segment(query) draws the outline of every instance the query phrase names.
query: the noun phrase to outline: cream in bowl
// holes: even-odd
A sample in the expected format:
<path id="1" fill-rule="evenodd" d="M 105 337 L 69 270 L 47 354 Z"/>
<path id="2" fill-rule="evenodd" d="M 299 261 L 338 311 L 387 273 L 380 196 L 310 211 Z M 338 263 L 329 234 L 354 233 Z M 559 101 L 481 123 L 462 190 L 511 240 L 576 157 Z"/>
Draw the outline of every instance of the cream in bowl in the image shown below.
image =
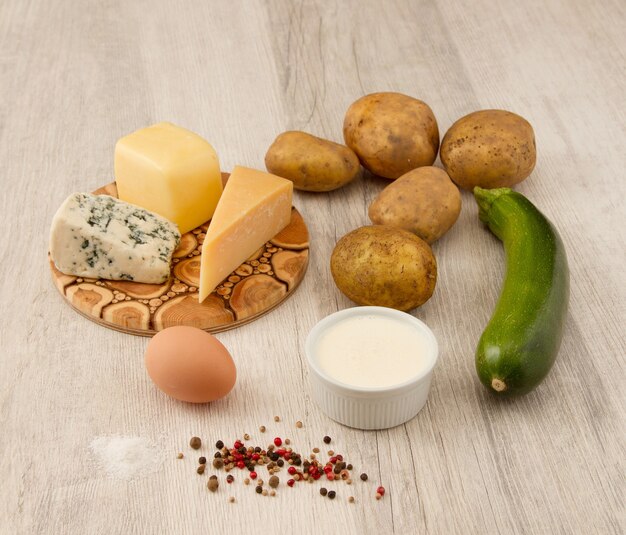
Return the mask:
<path id="1" fill-rule="evenodd" d="M 417 414 L 427 400 L 432 372 L 438 356 L 438 347 L 434 334 L 423 322 L 406 313 L 383 307 L 356 307 L 332 314 L 321 321 L 311 330 L 306 342 L 306 353 L 309 365 L 313 397 L 323 410 L 332 418 L 346 425 L 363 429 L 382 429 L 402 424 Z"/>

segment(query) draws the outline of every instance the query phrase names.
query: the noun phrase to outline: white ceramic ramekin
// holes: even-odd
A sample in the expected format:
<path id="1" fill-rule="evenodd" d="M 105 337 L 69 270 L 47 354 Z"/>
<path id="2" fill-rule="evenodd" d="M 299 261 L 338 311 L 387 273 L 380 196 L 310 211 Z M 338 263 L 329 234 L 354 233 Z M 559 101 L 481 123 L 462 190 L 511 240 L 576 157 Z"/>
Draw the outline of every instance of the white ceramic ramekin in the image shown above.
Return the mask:
<path id="1" fill-rule="evenodd" d="M 307 337 L 305 348 L 313 397 L 322 410 L 331 418 L 347 426 L 362 429 L 384 429 L 402 424 L 414 417 L 424 406 L 428 397 L 433 369 L 438 359 L 438 345 L 434 334 L 426 324 L 409 314 L 385 307 L 365 306 L 347 309 L 331 314 L 316 324 Z M 365 315 L 376 315 L 394 319 L 410 325 L 421 332 L 428 342 L 427 355 L 428 363 L 418 374 L 401 383 L 389 387 L 371 388 L 353 386 L 338 381 L 322 371 L 318 363 L 315 353 L 318 338 L 327 329 L 338 322 L 347 318 Z"/>

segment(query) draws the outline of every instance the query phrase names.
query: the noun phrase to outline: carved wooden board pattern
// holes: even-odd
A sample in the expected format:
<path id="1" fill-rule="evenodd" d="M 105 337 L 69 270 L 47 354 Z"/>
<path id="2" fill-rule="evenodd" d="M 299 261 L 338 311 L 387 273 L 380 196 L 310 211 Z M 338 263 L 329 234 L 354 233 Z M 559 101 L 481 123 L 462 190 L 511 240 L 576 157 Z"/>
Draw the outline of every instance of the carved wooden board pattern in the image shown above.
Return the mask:
<path id="1" fill-rule="evenodd" d="M 171 278 L 163 284 L 146 284 L 127 281 L 114 281 L 102 279 L 90 279 L 66 275 L 57 270 L 53 262 L 49 259 L 53 280 L 58 290 L 75 310 L 89 319 L 109 328 L 136 335 L 150 336 L 167 327 L 179 325 L 193 326 L 212 332 L 224 331 L 249 322 L 269 312 L 293 293 L 301 281 L 307 269 L 309 252 L 309 235 L 305 222 L 297 210 L 293 207 L 290 224 L 256 252 L 225 279 L 202 303 L 198 303 L 198 294 L 201 248 L 210 221 L 183 235 L 173 257 Z M 114 182 L 95 191 L 94 194 L 105 194 L 117 197 L 117 189 Z M 223 182 L 227 180 L 228 174 L 223 174 Z"/>

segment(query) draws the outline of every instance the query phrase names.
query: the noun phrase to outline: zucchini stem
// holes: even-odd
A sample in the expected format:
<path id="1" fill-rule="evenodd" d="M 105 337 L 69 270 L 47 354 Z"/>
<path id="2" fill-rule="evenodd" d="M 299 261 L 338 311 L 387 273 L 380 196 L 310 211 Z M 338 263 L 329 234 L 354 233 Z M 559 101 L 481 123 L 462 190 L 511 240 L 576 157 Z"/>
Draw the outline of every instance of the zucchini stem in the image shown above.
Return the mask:
<path id="1" fill-rule="evenodd" d="M 506 390 L 507 386 L 505 382 L 500 379 L 494 378 L 493 378 L 491 383 L 491 387 L 496 391 L 498 392 L 502 392 Z"/>
<path id="2" fill-rule="evenodd" d="M 488 221 L 488 215 L 493 202 L 499 198 L 500 196 L 511 192 L 511 188 L 504 188 L 486 189 L 476 186 L 473 191 L 474 196 L 479 207 L 479 217 L 482 222 L 487 223 Z"/>

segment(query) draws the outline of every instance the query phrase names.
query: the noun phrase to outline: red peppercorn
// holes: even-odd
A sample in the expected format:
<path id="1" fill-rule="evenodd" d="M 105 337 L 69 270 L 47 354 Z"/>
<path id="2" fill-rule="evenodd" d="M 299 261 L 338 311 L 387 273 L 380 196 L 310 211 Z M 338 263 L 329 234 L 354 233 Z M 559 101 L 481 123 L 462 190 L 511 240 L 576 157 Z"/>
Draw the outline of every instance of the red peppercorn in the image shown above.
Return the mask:
<path id="1" fill-rule="evenodd" d="M 296 474 L 297 471 L 295 467 L 291 466 L 288 468 L 288 472 L 291 476 L 292 475 Z"/>
<path id="2" fill-rule="evenodd" d="M 252 460 L 257 461 L 260 459 L 260 455 L 256 453 L 255 453 L 251 456 Z"/>
<path id="3" fill-rule="evenodd" d="M 293 487 L 295 483 L 295 480 L 294 479 L 290 479 L 287 482 L 287 484 L 289 487 Z"/>
<path id="4" fill-rule="evenodd" d="M 328 473 L 333 471 L 333 469 L 331 465 L 326 465 L 323 470 L 324 470 L 325 473 Z"/>
<path id="5" fill-rule="evenodd" d="M 276 450 L 275 453 L 280 456 L 284 456 L 286 452 L 286 450 L 281 448 L 281 449 Z"/>
<path id="6" fill-rule="evenodd" d="M 229 474 L 226 479 L 227 483 L 230 484 L 234 481 L 234 477 L 233 476 Z"/>
<path id="7" fill-rule="evenodd" d="M 326 473 L 328 474 L 326 475 L 328 480 L 333 481 L 335 478 L 335 474 L 331 472 L 330 473 Z"/>
<path id="8" fill-rule="evenodd" d="M 313 466 L 309 466 L 308 470 L 307 470 L 309 474 L 312 474 L 316 472 L 317 471 L 315 466 L 311 465 Z"/>
<path id="9" fill-rule="evenodd" d="M 255 471 L 251 471 L 253 472 L 250 472 L 249 477 L 254 480 L 255 479 L 257 478 L 257 473 Z"/>
<path id="10" fill-rule="evenodd" d="M 316 480 L 320 479 L 321 475 L 319 472 L 315 472 L 317 473 L 312 474 L 313 479 Z"/>
<path id="11" fill-rule="evenodd" d="M 275 446 L 277 446 L 277 447 L 282 445 L 282 439 L 280 437 L 276 437 L 273 442 L 274 442 Z"/>
<path id="12" fill-rule="evenodd" d="M 289 460 L 291 457 L 291 453 L 289 452 L 285 452 L 284 456 L 283 456 L 285 460 Z"/>
<path id="13" fill-rule="evenodd" d="M 237 440 L 234 444 L 234 449 L 238 450 L 240 448 L 244 445 L 243 444 L 241 441 Z"/>
<path id="14" fill-rule="evenodd" d="M 245 468 L 245 464 L 244 461 L 241 460 L 237 462 L 237 466 L 240 470 L 241 469 Z"/>
<path id="15" fill-rule="evenodd" d="M 382 496 L 384 496 L 385 492 L 385 488 L 383 486 L 379 486 L 376 492 Z"/>

